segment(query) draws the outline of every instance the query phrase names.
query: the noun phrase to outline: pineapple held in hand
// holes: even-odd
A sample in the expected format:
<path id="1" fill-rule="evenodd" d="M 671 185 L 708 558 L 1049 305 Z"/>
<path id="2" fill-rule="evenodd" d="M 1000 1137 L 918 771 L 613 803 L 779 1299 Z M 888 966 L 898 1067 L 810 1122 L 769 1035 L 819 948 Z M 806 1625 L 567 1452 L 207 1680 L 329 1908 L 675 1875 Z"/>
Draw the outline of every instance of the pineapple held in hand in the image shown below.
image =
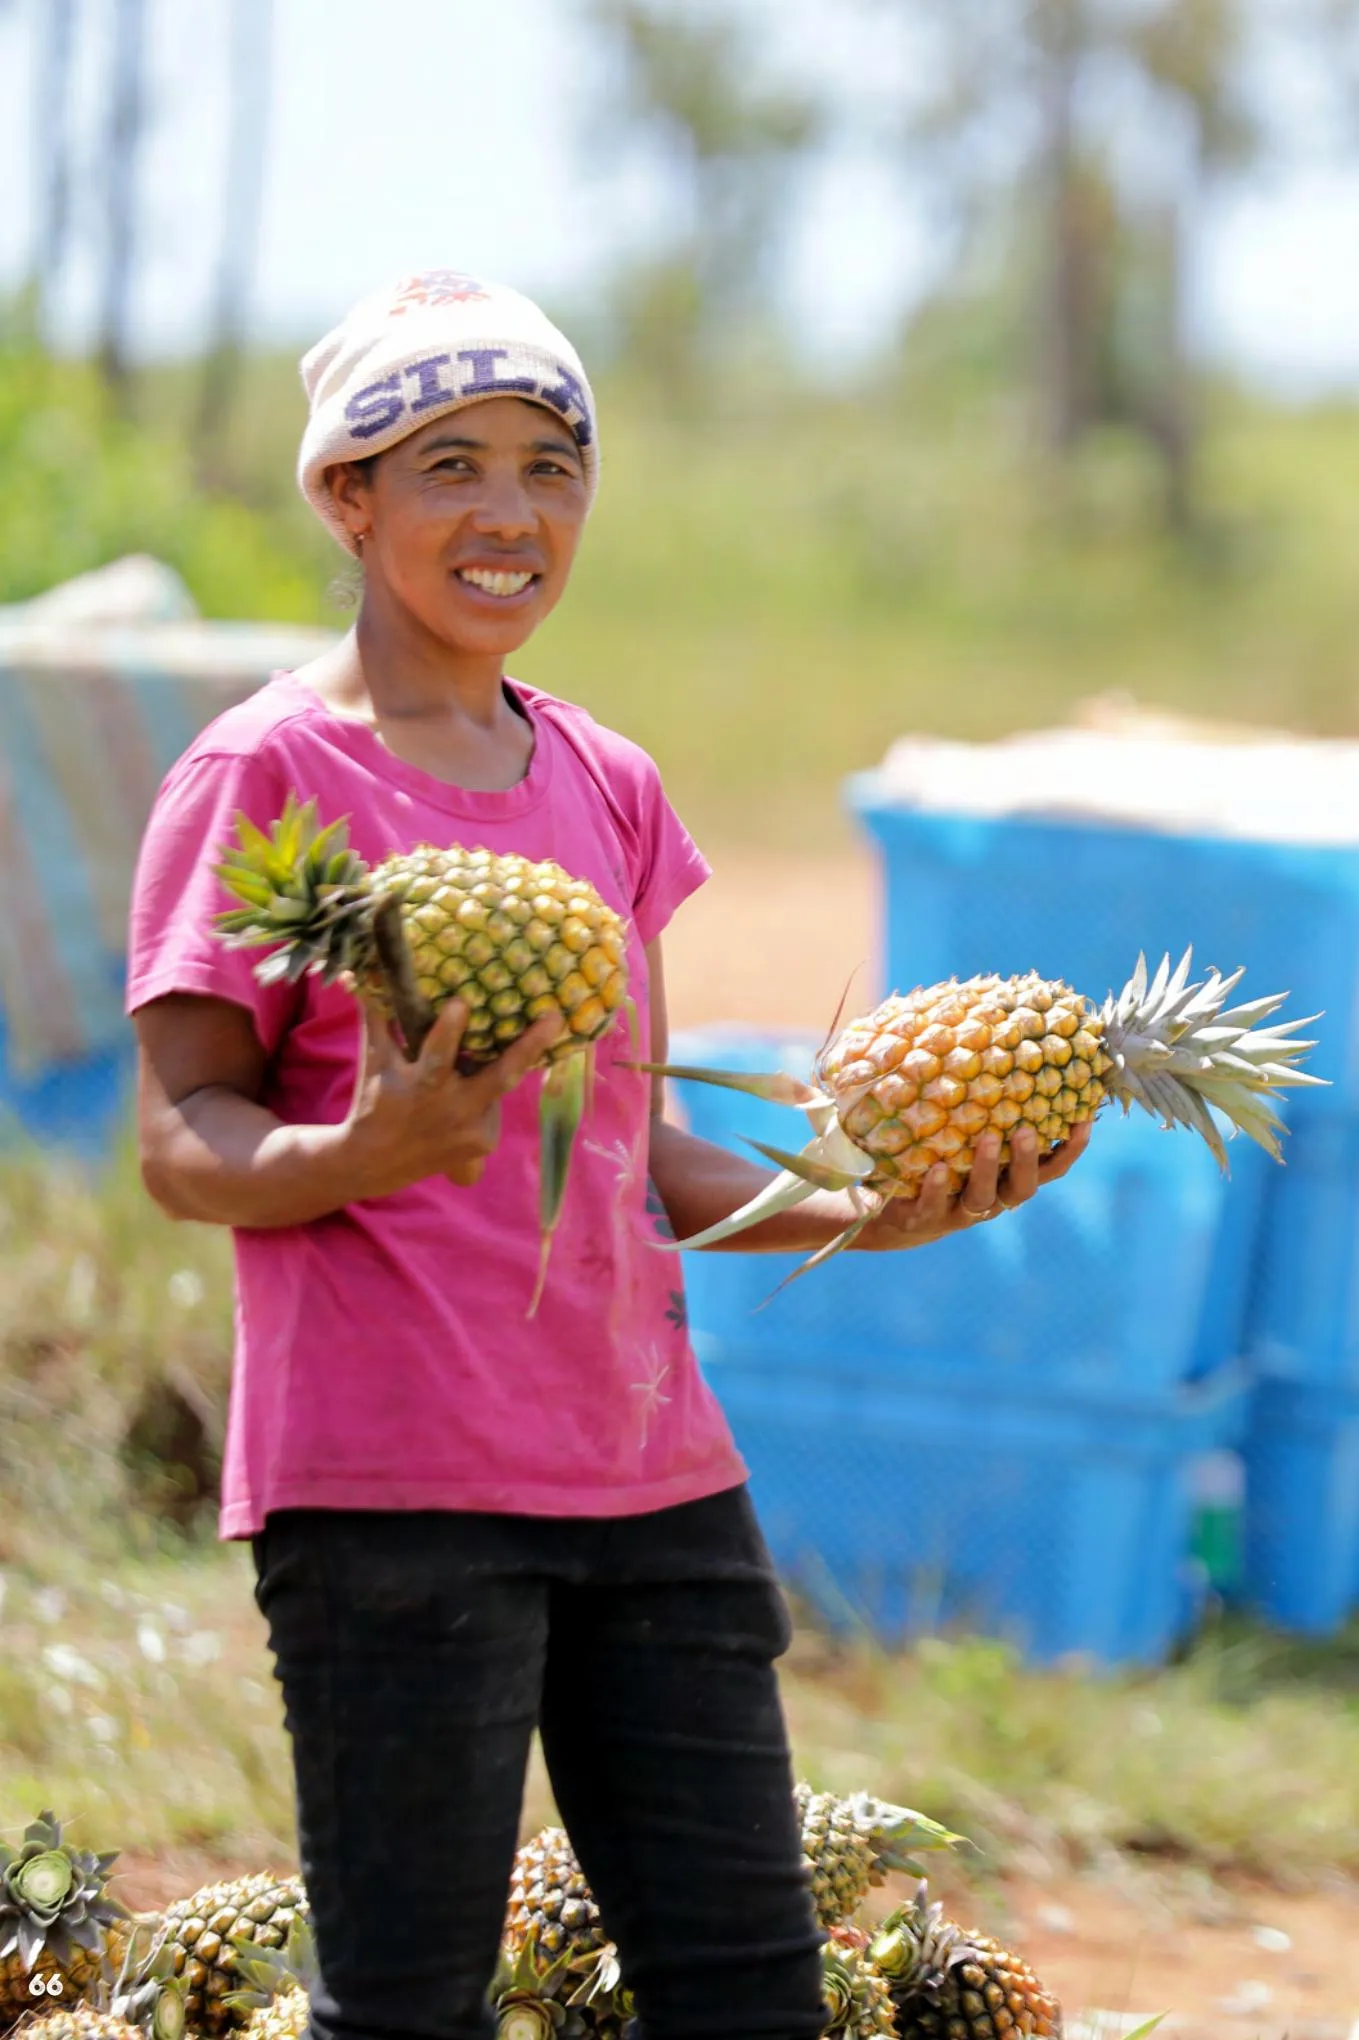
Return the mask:
<path id="1" fill-rule="evenodd" d="M 860 1215 L 825 1254 L 847 1244 L 890 1198 L 916 1199 L 933 1167 L 946 1166 L 953 1196 L 966 1184 L 981 1136 L 1000 1133 L 1002 1165 L 1010 1160 L 1010 1134 L 1031 1125 L 1045 1154 L 1112 1100 L 1199 1132 L 1225 1169 L 1224 1143 L 1210 1106 L 1278 1159 L 1282 1126 L 1271 1097 L 1285 1087 L 1320 1083 L 1296 1066 L 1314 1043 L 1295 1038 L 1308 1021 L 1269 1024 L 1286 993 L 1226 1009 L 1227 998 L 1245 973 L 1190 983 L 1191 951 L 1172 972 L 1168 956 L 1150 984 L 1144 958 L 1122 993 L 1098 1008 L 1063 983 L 1028 977 L 977 977 L 894 996 L 838 1032 L 818 1055 L 812 1085 L 783 1074 L 749 1075 L 667 1065 L 661 1074 L 725 1086 L 806 1111 L 816 1137 L 796 1156 L 752 1142 L 785 1172 L 747 1205 L 723 1222 L 678 1244 L 693 1248 L 725 1238 L 824 1189 L 850 1190 Z"/>
<path id="2" fill-rule="evenodd" d="M 274 951 L 255 968 L 261 982 L 295 981 L 312 972 L 328 984 L 343 977 L 395 1017 L 407 1057 L 414 1060 L 440 1008 L 456 996 L 469 1010 L 459 1061 L 470 1069 L 490 1062 L 538 1020 L 553 1014 L 561 1021 L 541 1098 L 543 1264 L 563 1199 L 572 1142 L 583 1112 L 588 1053 L 627 1003 L 626 926 L 587 881 L 571 878 L 558 864 L 475 848 L 421 846 L 370 868 L 349 848 L 344 821 L 320 827 L 315 801 L 300 805 L 292 796 L 268 836 L 240 815 L 236 847 L 224 849 L 217 875 L 242 905 L 218 915 L 218 932 L 231 947 L 264 946 Z"/>

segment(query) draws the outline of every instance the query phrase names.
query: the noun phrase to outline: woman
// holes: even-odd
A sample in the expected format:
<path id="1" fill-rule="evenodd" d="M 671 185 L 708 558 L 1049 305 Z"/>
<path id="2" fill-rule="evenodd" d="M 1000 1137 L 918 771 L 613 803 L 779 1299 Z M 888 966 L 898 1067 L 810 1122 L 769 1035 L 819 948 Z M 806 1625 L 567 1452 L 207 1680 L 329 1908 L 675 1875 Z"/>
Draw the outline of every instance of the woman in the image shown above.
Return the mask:
<path id="1" fill-rule="evenodd" d="M 221 1536 L 250 1539 L 294 1754 L 300 1849 L 323 1974 L 311 2007 L 315 2036 L 483 2035 L 532 1730 L 539 1727 L 555 1793 L 651 2037 L 819 2033 L 819 1940 L 803 1875 L 775 1668 L 788 1623 L 744 1486 L 745 1470 L 688 1346 L 676 1264 L 654 1241 L 693 1234 L 747 1201 L 766 1174 L 662 1121 L 660 1087 L 603 1053 L 540 1310 L 525 1317 L 537 1256 L 535 1083 L 522 1085 L 553 1032 L 544 1021 L 477 1075 L 456 1068 L 464 1011 L 446 1006 L 413 1065 L 341 986 L 262 984 L 212 930 L 224 899 L 211 868 L 239 810 L 266 828 L 292 791 L 349 820 L 352 844 L 368 861 L 431 839 L 554 858 L 628 918 L 630 986 L 653 1061 L 667 1053 L 661 932 L 708 872 L 645 754 L 570 705 L 505 678 L 504 665 L 563 595 L 598 477 L 594 399 L 575 351 L 532 303 L 504 288 L 437 271 L 362 304 L 302 362 L 310 409 L 298 471 L 308 501 L 364 568 L 362 612 L 342 643 L 218 719 L 168 775 L 145 840 L 133 905 L 128 1002 L 140 1037 L 140 1135 L 147 1188 L 170 1214 L 234 1228 L 238 1271 L 237 1351 L 224 1473 Z M 915 1207 L 893 1206 L 860 1239 L 861 1248 L 915 1247 L 1021 1202 L 1072 1164 L 1083 1136 L 1042 1166 L 1022 1130 L 1005 1176 L 988 1146 L 957 1204 L 933 1181 Z M 732 1243 L 774 1252 L 821 1247 L 846 1223 L 844 1200 L 827 1193 Z"/>

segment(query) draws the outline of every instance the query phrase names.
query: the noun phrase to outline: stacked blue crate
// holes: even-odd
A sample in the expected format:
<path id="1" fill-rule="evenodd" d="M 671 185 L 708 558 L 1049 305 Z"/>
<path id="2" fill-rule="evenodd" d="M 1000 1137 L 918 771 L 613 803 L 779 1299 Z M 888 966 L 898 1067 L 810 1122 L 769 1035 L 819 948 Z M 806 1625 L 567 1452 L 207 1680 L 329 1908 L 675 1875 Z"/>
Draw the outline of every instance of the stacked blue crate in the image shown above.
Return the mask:
<path id="1" fill-rule="evenodd" d="M 1269 1186 L 1250 1321 L 1249 1353 L 1260 1380 L 1247 1446 L 1249 1508 L 1246 1528 L 1244 1594 L 1251 1606 L 1285 1628 L 1316 1634 L 1333 1632 L 1359 1604 L 1359 1104 L 1342 1096 L 1301 1117 L 1289 1142 L 1288 1165 Z"/>
<path id="2" fill-rule="evenodd" d="M 1291 1013 L 1323 1012 L 1312 1069 L 1336 1088 L 1289 1100 L 1288 1168 L 1279 1171 L 1244 1141 L 1233 1147 L 1234 1175 L 1198 1345 L 1197 1372 L 1244 1352 L 1262 1384 L 1248 1424 L 1244 1600 L 1290 1628 L 1331 1629 L 1359 1599 L 1359 1539 L 1343 1496 L 1359 1447 L 1359 1061 L 1359 849 L 1178 835 L 1090 822 L 930 813 L 893 803 L 876 774 L 852 782 L 850 801 L 883 851 L 887 882 L 886 977 L 902 986 L 981 969 L 1037 969 L 1065 976 L 1096 997 L 1122 982 L 1139 946 L 1154 958 L 1193 943 L 1199 962 L 1248 967 L 1247 993 L 1288 989 Z"/>
<path id="3" fill-rule="evenodd" d="M 1239 1370 L 1221 1365 L 1199 1382 L 1203 1301 L 1216 1278 L 1224 1185 L 1205 1149 L 1132 1122 L 1103 1127 L 1080 1169 L 1019 1216 L 912 1254 L 839 1256 L 771 1298 L 797 1257 L 705 1252 L 686 1258 L 689 1306 L 699 1352 L 749 1463 L 766 1530 L 780 1566 L 832 1620 L 852 1615 L 888 1637 L 961 1621 L 1009 1637 L 1040 1661 L 1079 1652 L 1108 1663 L 1158 1661 L 1192 1620 L 1203 1584 L 1189 1557 L 1198 1473 L 1206 1457 L 1238 1442 L 1245 1404 Z M 676 1101 L 693 1131 L 740 1151 L 745 1137 L 796 1147 L 806 1129 L 800 1114 L 722 1089 L 682 1082 Z M 674 1060 L 712 1067 L 808 1069 L 815 1043 L 713 1028 L 676 1037 Z"/>

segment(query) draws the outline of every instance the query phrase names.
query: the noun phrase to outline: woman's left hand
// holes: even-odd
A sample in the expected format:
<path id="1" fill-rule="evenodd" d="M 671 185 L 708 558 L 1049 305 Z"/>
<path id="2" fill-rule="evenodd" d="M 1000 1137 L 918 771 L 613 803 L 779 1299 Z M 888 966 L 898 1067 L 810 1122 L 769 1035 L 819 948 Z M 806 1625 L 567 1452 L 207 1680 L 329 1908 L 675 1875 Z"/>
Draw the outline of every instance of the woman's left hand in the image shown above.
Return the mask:
<path id="1" fill-rule="evenodd" d="M 1001 1136 L 987 1133 L 977 1143 L 974 1165 L 959 1195 L 949 1195 L 949 1171 L 941 1165 L 925 1178 L 921 1196 L 913 1200 L 893 1197 L 854 1242 L 860 1250 L 883 1251 L 917 1246 L 960 1232 L 1014 1210 L 1031 1199 L 1040 1188 L 1061 1178 L 1071 1169 L 1089 1144 L 1093 1123 L 1087 1121 L 1045 1156 L 1040 1156 L 1038 1137 L 1026 1124 L 1011 1135 L 1011 1161 L 1007 1169 L 1000 1166 Z"/>

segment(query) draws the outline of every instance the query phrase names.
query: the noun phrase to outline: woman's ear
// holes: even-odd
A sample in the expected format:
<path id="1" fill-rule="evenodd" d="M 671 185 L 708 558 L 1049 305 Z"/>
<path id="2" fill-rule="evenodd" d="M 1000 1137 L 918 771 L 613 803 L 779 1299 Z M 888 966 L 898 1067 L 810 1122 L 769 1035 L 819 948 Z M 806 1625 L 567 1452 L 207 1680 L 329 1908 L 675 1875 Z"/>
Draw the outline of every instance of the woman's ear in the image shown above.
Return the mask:
<path id="1" fill-rule="evenodd" d="M 372 524 L 371 505 L 372 483 L 367 462 L 348 461 L 329 466 L 325 472 L 325 481 L 337 511 L 351 538 L 357 542 L 369 534 Z"/>

